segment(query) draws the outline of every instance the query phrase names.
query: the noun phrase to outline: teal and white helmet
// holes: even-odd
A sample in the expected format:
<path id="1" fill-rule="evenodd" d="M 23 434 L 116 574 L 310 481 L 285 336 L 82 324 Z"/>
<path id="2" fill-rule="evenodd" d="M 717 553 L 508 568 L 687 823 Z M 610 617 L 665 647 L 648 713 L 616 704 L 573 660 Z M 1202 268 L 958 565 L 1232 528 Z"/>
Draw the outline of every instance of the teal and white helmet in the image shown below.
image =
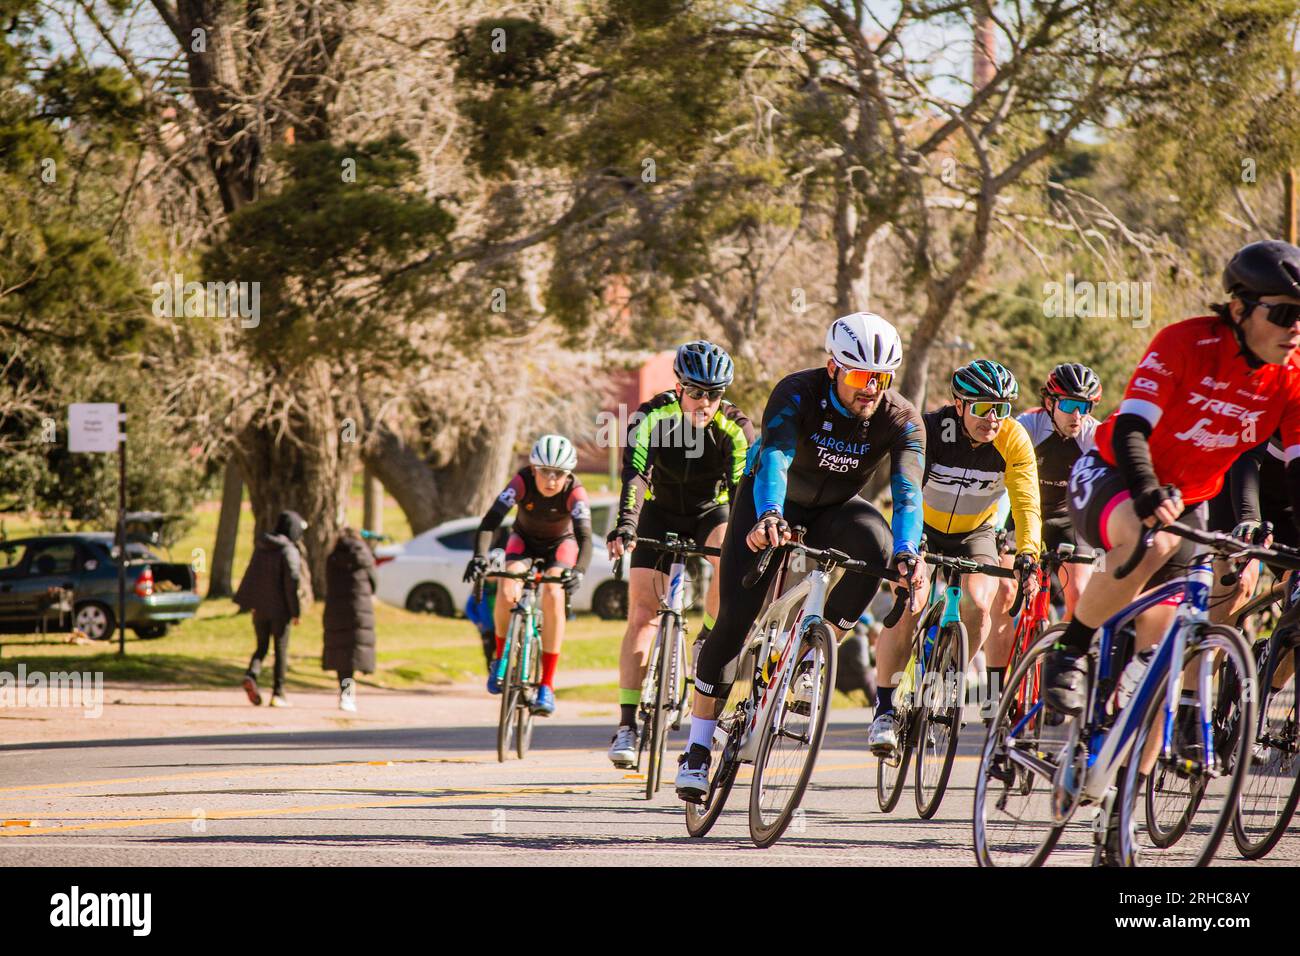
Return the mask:
<path id="1" fill-rule="evenodd" d="M 577 454 L 573 445 L 566 437 L 556 434 L 548 434 L 540 437 L 534 444 L 530 453 L 530 463 L 535 466 L 571 471 L 577 466 Z"/>
<path id="2" fill-rule="evenodd" d="M 1014 400 L 1018 395 L 1018 384 L 1014 375 L 1006 368 L 997 362 L 989 359 L 979 359 L 957 369 L 953 374 L 952 387 L 954 397 L 961 399 L 978 401 L 982 400 L 1005 401 Z"/>

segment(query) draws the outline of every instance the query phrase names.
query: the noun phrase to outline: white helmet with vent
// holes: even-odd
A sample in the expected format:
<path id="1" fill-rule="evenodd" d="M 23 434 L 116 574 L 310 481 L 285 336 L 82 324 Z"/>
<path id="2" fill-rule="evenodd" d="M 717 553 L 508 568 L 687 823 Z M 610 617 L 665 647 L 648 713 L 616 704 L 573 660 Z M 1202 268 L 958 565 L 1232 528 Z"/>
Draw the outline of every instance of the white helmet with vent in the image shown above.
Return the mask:
<path id="1" fill-rule="evenodd" d="M 577 455 L 574 446 L 566 437 L 556 434 L 548 434 L 540 437 L 532 447 L 529 460 L 533 466 L 571 471 L 577 466 Z"/>
<path id="2" fill-rule="evenodd" d="M 894 372 L 900 367 L 902 359 L 902 345 L 900 337 L 893 325 L 880 316 L 869 312 L 857 312 L 835 319 L 827 333 L 825 348 L 836 361 L 844 368 L 877 372 Z"/>

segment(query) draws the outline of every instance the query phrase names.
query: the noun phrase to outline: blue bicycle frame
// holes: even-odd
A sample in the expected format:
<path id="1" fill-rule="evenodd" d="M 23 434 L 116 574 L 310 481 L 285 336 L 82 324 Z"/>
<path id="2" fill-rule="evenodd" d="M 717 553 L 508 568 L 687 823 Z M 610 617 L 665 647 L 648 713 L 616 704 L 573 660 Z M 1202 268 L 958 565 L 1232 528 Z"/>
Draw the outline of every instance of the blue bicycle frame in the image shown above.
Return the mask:
<path id="1" fill-rule="evenodd" d="M 1162 753 L 1167 757 L 1171 753 L 1174 724 L 1183 677 L 1183 666 L 1170 666 L 1184 657 L 1190 626 L 1206 622 L 1212 578 L 1212 566 L 1202 561 L 1185 578 L 1170 581 L 1146 593 L 1105 622 L 1101 629 L 1098 669 L 1081 734 L 1088 742 L 1086 773 L 1080 796 L 1082 803 L 1095 803 L 1101 801 L 1127 757 L 1151 700 L 1164 682 L 1166 697 L 1162 731 Z M 1112 651 L 1115 633 L 1128 622 L 1181 592 L 1182 596 L 1175 619 L 1159 644 L 1157 650 L 1130 700 L 1109 726 L 1105 720 L 1105 699 L 1101 688 L 1109 686 L 1112 669 Z M 1210 690 L 1212 661 L 1207 657 L 1202 662 L 1198 683 L 1202 738 L 1208 765 L 1213 761 Z M 1007 739 L 1010 745 L 1044 706 L 1041 699 L 1020 719 Z M 1008 757 L 1040 771 L 1052 772 L 1050 765 L 1034 766 L 1041 762 L 1008 746 Z"/>

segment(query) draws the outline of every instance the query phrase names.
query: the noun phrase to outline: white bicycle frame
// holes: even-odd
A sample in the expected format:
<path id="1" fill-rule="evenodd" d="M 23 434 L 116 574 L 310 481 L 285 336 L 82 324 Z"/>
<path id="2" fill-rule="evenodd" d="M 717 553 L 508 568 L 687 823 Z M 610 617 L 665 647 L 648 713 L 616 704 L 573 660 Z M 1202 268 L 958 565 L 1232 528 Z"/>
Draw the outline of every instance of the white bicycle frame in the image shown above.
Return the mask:
<path id="1" fill-rule="evenodd" d="M 686 567 L 684 561 L 678 560 L 671 564 L 667 594 L 661 598 L 658 616 L 673 614 L 679 625 L 676 632 L 675 667 L 670 668 L 669 677 L 672 694 L 672 703 L 667 716 L 669 721 L 674 723 L 679 719 L 683 698 L 678 689 L 683 679 L 681 672 L 685 659 L 685 638 L 682 620 L 685 604 Z M 641 690 L 640 706 L 652 708 L 657 704 L 656 683 L 660 655 L 668 651 L 660 637 L 663 630 L 657 627 Z"/>
<path id="2" fill-rule="evenodd" d="M 740 705 L 746 709 L 746 723 L 738 755 L 740 762 L 752 763 L 756 757 L 760 735 L 754 733 L 755 729 L 764 726 L 771 707 L 784 707 L 786 692 L 794 670 L 793 652 L 802 629 L 822 618 L 826 595 L 833 575 L 815 566 L 804 580 L 770 603 L 762 616 L 755 622 L 739 659 L 738 676 L 750 681 L 748 701 L 753 702 L 755 689 L 751 677 L 754 663 L 769 660 L 773 647 L 780 646 L 778 664 L 751 713 L 747 702 Z M 814 699 L 808 727 L 816 727 L 820 716 L 819 708 L 830 703 Z M 715 728 L 715 741 L 724 746 L 728 734 Z M 796 609 L 798 613 L 787 628 L 785 623 Z M 779 721 L 782 716 L 778 711 L 774 718 Z"/>

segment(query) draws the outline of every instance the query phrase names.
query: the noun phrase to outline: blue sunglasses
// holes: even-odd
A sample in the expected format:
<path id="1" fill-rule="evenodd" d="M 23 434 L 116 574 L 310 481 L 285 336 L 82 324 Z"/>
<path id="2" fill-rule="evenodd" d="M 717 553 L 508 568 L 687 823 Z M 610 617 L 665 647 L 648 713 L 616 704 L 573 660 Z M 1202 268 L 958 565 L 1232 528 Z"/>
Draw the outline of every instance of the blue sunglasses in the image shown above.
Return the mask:
<path id="1" fill-rule="evenodd" d="M 1071 414 L 1078 412 L 1085 415 L 1089 414 L 1094 406 L 1093 402 L 1085 400 L 1073 399 L 1062 399 L 1057 401 L 1057 406 L 1064 414 Z"/>

